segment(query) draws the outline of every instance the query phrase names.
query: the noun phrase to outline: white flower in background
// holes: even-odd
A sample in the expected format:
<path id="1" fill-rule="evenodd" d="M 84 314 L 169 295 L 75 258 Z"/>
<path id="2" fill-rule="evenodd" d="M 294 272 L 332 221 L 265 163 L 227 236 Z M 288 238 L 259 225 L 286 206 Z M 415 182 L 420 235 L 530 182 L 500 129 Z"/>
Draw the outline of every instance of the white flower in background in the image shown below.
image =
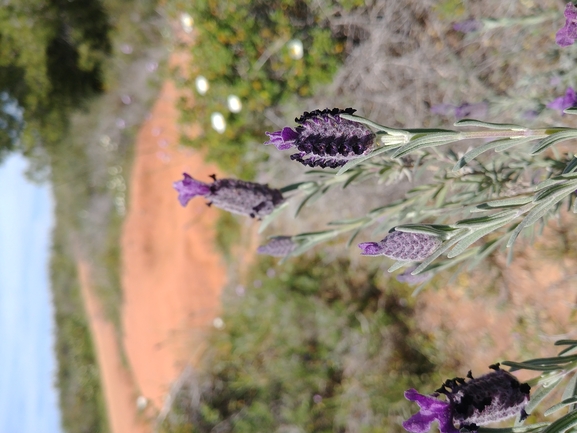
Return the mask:
<path id="1" fill-rule="evenodd" d="M 298 60 L 302 58 L 304 53 L 302 41 L 298 39 L 293 39 L 287 43 L 287 45 L 289 52 L 289 56 L 293 59 Z"/>
<path id="2" fill-rule="evenodd" d="M 219 330 L 224 328 L 224 322 L 221 317 L 216 317 L 213 321 L 213 325 L 216 329 L 220 329 Z"/>
<path id="3" fill-rule="evenodd" d="M 211 116 L 211 124 L 214 130 L 221 134 L 225 131 L 226 127 L 226 123 L 224 117 L 221 113 L 217 112 L 213 112 Z"/>
<path id="4" fill-rule="evenodd" d="M 198 76 L 195 80 L 195 85 L 198 92 L 198 93 L 202 95 L 206 94 L 209 89 L 209 84 L 207 79 L 203 76 Z"/>
<path id="5" fill-rule="evenodd" d="M 181 13 L 180 18 L 181 25 L 183 29 L 186 33 L 191 33 L 193 29 L 193 23 L 194 23 L 193 19 L 190 14 L 186 13 Z"/>
<path id="6" fill-rule="evenodd" d="M 235 95 L 229 95 L 227 99 L 227 103 L 229 111 L 233 113 L 237 113 L 241 111 L 242 109 L 242 103 L 239 97 Z"/>

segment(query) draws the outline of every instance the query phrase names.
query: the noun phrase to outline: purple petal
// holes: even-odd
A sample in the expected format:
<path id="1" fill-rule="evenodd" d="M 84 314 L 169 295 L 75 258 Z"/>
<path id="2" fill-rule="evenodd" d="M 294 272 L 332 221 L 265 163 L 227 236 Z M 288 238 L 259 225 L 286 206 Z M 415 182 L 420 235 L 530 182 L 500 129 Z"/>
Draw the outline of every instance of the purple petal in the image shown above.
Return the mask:
<path id="1" fill-rule="evenodd" d="M 403 423 L 403 427 L 410 433 L 425 433 L 429 431 L 431 424 L 435 420 L 439 422 L 439 430 L 443 433 L 460 433 L 453 425 L 450 404 L 447 402 L 439 400 L 437 398 L 420 394 L 414 389 L 410 389 L 405 392 L 405 398 L 410 401 L 416 401 L 421 410 Z"/>
<path id="2" fill-rule="evenodd" d="M 577 7 L 572 3 L 568 3 L 565 10 L 564 15 L 566 19 L 565 25 L 557 32 L 556 37 L 556 42 L 559 46 L 564 47 L 568 46 L 573 44 L 577 38 Z"/>
<path id="3" fill-rule="evenodd" d="M 279 150 L 284 150 L 289 149 L 295 145 L 295 140 L 299 137 L 298 133 L 289 127 L 284 127 L 281 131 L 271 132 L 273 133 L 265 132 L 271 139 L 263 144 L 267 145 L 272 144 Z"/>
<path id="4" fill-rule="evenodd" d="M 380 243 L 372 242 L 366 242 L 358 244 L 358 246 L 361 250 L 361 255 L 366 255 L 373 256 L 382 255 L 383 249 Z"/>
<path id="5" fill-rule="evenodd" d="M 189 201 L 196 196 L 200 195 L 202 196 L 206 195 L 210 193 L 210 189 L 209 185 L 202 182 L 196 180 L 186 173 L 185 172 L 183 180 L 179 181 L 173 183 L 173 186 L 178 193 L 178 200 L 182 206 L 186 206 Z"/>
<path id="6" fill-rule="evenodd" d="M 564 96 L 555 99 L 546 106 L 549 108 L 561 111 L 561 112 L 566 109 L 574 106 L 577 102 L 577 94 L 573 88 L 569 87 L 566 92 Z"/>

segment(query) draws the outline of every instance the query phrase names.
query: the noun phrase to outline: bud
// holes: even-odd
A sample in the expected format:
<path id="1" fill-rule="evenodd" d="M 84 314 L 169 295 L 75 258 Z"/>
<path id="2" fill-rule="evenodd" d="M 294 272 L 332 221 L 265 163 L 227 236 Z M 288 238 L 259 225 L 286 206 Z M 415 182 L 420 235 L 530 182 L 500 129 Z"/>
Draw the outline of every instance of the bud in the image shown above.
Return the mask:
<path id="1" fill-rule="evenodd" d="M 178 198 L 182 206 L 186 206 L 189 201 L 196 196 L 203 196 L 209 201 L 208 205 L 215 205 L 215 206 L 233 213 L 261 218 L 271 213 L 275 207 L 284 202 L 284 198 L 279 190 L 270 188 L 266 185 L 234 179 L 224 179 L 216 180 L 216 176 L 212 176 L 214 180 L 210 185 L 196 180 L 186 173 L 184 173 L 184 178 L 180 181 L 174 182 L 173 186 L 179 194 Z"/>
<path id="2" fill-rule="evenodd" d="M 386 236 L 381 242 L 365 242 L 358 245 L 362 250 L 361 254 L 373 256 L 384 255 L 390 258 L 401 261 L 421 261 L 428 257 L 441 245 L 442 241 L 437 236 L 420 233 L 413 233 L 398 231 L 394 231 Z"/>
<path id="3" fill-rule="evenodd" d="M 360 123 L 341 118 L 339 114 L 353 114 L 356 110 L 349 108 L 342 110 L 334 107 L 334 109 L 316 110 L 312 112 L 306 112 L 299 118 L 294 120 L 301 125 L 295 128 L 285 127 L 281 130 L 272 133 L 266 132 L 270 139 L 265 145 L 274 144 L 277 149 L 284 150 L 295 147 L 300 152 L 290 155 L 292 159 L 310 167 L 335 168 L 345 165 L 349 160 L 357 158 L 371 150 L 375 141 L 375 134 L 367 127 Z"/>
<path id="4" fill-rule="evenodd" d="M 264 245 L 258 247 L 257 253 L 270 256 L 277 257 L 284 257 L 290 254 L 297 246 L 290 236 L 278 236 L 270 239 L 268 243 Z"/>
<path id="5" fill-rule="evenodd" d="M 521 421 L 528 416 L 524 409 L 530 398 L 530 386 L 525 383 L 521 383 L 511 374 L 499 368 L 499 364 L 490 366 L 494 371 L 475 379 L 469 371 L 467 377 L 469 381 L 462 378 L 456 378 L 448 380 L 433 394 L 429 396 L 422 395 L 413 389 L 406 391 L 405 396 L 408 400 L 417 402 L 421 410 L 403 423 L 403 427 L 410 433 L 424 433 L 428 431 L 432 422 L 438 420 L 441 433 L 458 433 L 460 428 L 466 428 L 472 431 L 477 430 L 479 426 L 504 420 L 519 414 Z M 448 401 L 438 400 L 439 392 L 447 397 Z"/>

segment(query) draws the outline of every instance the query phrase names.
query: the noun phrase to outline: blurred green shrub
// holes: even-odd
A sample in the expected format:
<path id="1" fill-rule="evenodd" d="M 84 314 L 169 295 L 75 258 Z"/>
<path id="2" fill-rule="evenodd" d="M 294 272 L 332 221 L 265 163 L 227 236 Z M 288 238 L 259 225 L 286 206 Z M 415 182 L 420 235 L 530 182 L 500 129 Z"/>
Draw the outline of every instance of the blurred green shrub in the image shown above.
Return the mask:
<path id="1" fill-rule="evenodd" d="M 427 379 L 437 381 L 432 365 L 417 347 L 410 331 L 413 311 L 406 286 L 382 279 L 377 269 L 353 270 L 347 260 L 326 260 L 317 256 L 300 257 L 280 266 L 268 259 L 261 260 L 248 279 L 252 284 L 244 289 L 239 287 L 225 299 L 224 328 L 214 334 L 205 357 L 202 371 L 177 393 L 171 413 L 165 419 L 160 431 L 170 433 L 186 431 L 203 432 L 262 432 L 285 431 L 322 432 L 349 431 L 402 431 L 399 415 L 408 414 L 408 403 L 403 400 L 403 391 Z"/>
<path id="2" fill-rule="evenodd" d="M 317 85 L 329 82 L 344 58 L 344 37 L 332 34 L 325 13 L 312 0 L 282 0 L 264 1 L 241 0 L 233 2 L 218 0 L 199 0 L 191 7 L 187 5 L 194 22 L 195 42 L 192 48 L 192 72 L 181 84 L 194 93 L 182 100 L 182 121 L 187 124 L 200 123 L 203 132 L 200 137 L 186 140 L 192 146 L 206 150 L 208 159 L 217 162 L 226 172 L 247 177 L 255 174 L 249 160 L 255 157 L 248 152 L 250 145 L 266 141 L 265 131 L 267 122 L 263 111 L 295 97 L 310 97 Z M 227 129 L 221 134 L 211 127 L 211 115 L 215 112 L 223 113 Z M 228 95 L 236 95 L 244 105 L 239 113 L 231 112 L 227 106 Z M 195 90 L 195 81 L 198 76 L 206 77 L 210 87 L 204 96 Z M 334 8 L 351 8 L 357 5 L 358 1 L 334 2 Z M 298 41 L 302 44 L 302 58 L 299 54 Z"/>

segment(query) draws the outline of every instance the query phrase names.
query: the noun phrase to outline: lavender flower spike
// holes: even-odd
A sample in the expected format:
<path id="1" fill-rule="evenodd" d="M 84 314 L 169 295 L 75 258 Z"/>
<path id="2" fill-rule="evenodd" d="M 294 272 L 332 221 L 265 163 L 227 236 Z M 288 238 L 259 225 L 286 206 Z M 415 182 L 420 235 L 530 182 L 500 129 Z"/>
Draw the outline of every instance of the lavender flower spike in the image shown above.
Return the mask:
<path id="1" fill-rule="evenodd" d="M 301 124 L 294 129 L 287 127 L 275 132 L 266 132 L 270 139 L 265 145 L 273 144 L 277 149 L 282 150 L 296 148 L 299 152 L 291 155 L 292 159 L 310 167 L 335 168 L 343 166 L 350 160 L 365 154 L 372 149 L 375 142 L 375 134 L 367 127 L 360 123 L 341 118 L 341 114 L 353 114 L 356 110 L 349 108 L 342 110 L 334 107 L 334 109 L 316 110 L 312 112 L 306 112 L 294 121 Z"/>
<path id="2" fill-rule="evenodd" d="M 196 180 L 186 173 L 184 173 L 184 178 L 180 181 L 174 182 L 173 186 L 179 194 L 178 198 L 182 206 L 186 206 L 190 200 L 196 196 L 203 196 L 209 201 L 208 206 L 214 204 L 215 206 L 233 213 L 261 218 L 271 213 L 275 207 L 284 202 L 284 198 L 279 190 L 270 188 L 266 185 L 234 179 L 222 179 L 216 180 L 216 176 L 212 176 L 214 180 L 211 184 L 204 183 Z"/>
<path id="3" fill-rule="evenodd" d="M 555 99 L 546 106 L 552 109 L 559 110 L 562 115 L 565 109 L 570 108 L 576 105 L 577 101 L 577 94 L 573 88 L 569 87 L 566 91 L 565 95 L 561 97 Z"/>
<path id="4" fill-rule="evenodd" d="M 259 254 L 267 255 L 275 257 L 285 257 L 295 250 L 297 245 L 290 236 L 278 236 L 271 238 L 267 244 L 258 247 L 257 252 Z"/>
<path id="5" fill-rule="evenodd" d="M 565 8 L 564 15 L 566 19 L 565 25 L 557 32 L 556 37 L 556 43 L 562 47 L 566 47 L 572 45 L 577 39 L 577 7 L 572 3 L 568 3 Z"/>
<path id="6" fill-rule="evenodd" d="M 390 258 L 401 261 L 420 261 L 430 256 L 442 243 L 441 239 L 436 236 L 422 233 L 411 233 L 398 231 L 394 231 L 386 236 L 381 242 L 365 242 L 358 245 L 362 250 L 361 254 L 373 256 L 384 255 Z"/>
<path id="7" fill-rule="evenodd" d="M 480 426 L 504 420 L 519 414 L 521 421 L 528 416 L 524 409 L 530 398 L 530 386 L 525 383 L 521 383 L 511 374 L 499 368 L 499 364 L 495 364 L 489 367 L 495 371 L 474 379 L 470 371 L 467 375 L 468 381 L 463 378 L 456 378 L 448 380 L 433 394 L 429 396 L 422 395 L 413 389 L 406 391 L 405 396 L 408 400 L 417 402 L 421 410 L 403 423 L 403 427 L 410 433 L 424 433 L 428 431 L 432 422 L 437 419 L 441 433 L 457 433 L 459 429 L 464 427 L 471 431 L 475 431 Z M 439 394 L 445 394 L 447 401 L 438 399 Z"/>

